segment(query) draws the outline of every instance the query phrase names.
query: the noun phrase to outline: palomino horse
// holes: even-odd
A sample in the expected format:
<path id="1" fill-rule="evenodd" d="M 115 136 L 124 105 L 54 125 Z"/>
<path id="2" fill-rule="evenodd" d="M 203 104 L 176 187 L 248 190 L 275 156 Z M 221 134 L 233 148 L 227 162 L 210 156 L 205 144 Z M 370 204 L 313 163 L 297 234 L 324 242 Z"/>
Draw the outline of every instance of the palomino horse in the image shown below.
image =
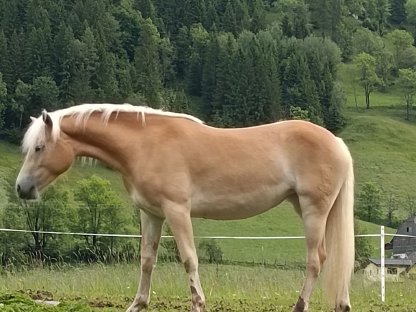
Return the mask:
<path id="1" fill-rule="evenodd" d="M 351 311 L 348 289 L 354 263 L 353 194 L 353 168 L 351 156 L 344 142 L 321 127 L 305 121 L 285 121 L 255 127 L 236 129 L 219 129 L 205 125 L 198 119 L 189 115 L 167 112 L 129 105 L 85 104 L 49 113 L 44 110 L 39 118 L 34 118 L 23 139 L 24 162 L 16 182 L 17 193 L 23 199 L 36 199 L 40 191 L 71 166 L 76 156 L 87 156 L 97 158 L 121 173 L 126 187 L 133 200 L 141 205 L 142 242 L 141 247 L 141 272 L 138 292 L 127 312 L 139 312 L 148 306 L 152 271 L 155 264 L 162 227 L 165 219 L 173 232 L 189 280 L 192 302 L 191 312 L 204 311 L 205 299 L 198 272 L 198 262 L 193 236 L 191 217 L 215 219 L 242 219 L 257 215 L 276 206 L 284 200 L 289 200 L 303 220 L 308 254 L 306 280 L 293 312 L 307 311 L 312 290 L 325 261 L 325 283 L 328 297 L 337 312 Z"/>

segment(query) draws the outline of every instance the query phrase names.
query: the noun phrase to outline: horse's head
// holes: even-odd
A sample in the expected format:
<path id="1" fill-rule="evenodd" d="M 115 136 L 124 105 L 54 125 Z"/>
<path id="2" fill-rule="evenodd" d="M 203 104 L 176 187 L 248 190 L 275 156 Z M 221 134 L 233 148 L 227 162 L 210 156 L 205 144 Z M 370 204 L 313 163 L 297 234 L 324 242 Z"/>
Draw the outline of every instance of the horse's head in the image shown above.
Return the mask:
<path id="1" fill-rule="evenodd" d="M 17 178 L 16 183 L 16 190 L 19 197 L 23 199 L 36 199 L 41 191 L 61 174 L 69 169 L 74 159 L 74 152 L 71 145 L 60 132 L 59 128 L 59 119 L 55 126 L 51 115 L 43 110 L 42 116 L 36 119 L 32 117 L 32 123 L 24 136 L 22 148 L 25 155 L 24 162 Z"/>

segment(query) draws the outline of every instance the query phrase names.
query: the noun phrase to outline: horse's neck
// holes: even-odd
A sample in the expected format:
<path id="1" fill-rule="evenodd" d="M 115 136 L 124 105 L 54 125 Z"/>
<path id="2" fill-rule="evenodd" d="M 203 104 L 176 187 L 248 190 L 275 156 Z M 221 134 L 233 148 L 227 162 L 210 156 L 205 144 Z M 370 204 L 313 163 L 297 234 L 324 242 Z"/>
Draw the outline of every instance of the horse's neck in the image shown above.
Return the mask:
<path id="1" fill-rule="evenodd" d="M 126 139 L 135 136 L 139 139 L 141 133 L 140 128 L 141 121 L 134 120 L 138 124 L 134 127 L 126 127 L 126 123 L 130 120 L 121 120 L 116 122 L 111 119 L 108 123 L 104 123 L 99 115 L 93 114 L 85 122 L 77 123 L 75 117 L 66 117 L 62 119 L 61 126 L 61 131 L 66 134 L 69 138 L 77 156 L 86 156 L 98 159 L 113 168 L 123 173 L 128 172 L 129 168 L 126 168 L 126 156 L 130 153 L 128 144 L 126 144 Z"/>

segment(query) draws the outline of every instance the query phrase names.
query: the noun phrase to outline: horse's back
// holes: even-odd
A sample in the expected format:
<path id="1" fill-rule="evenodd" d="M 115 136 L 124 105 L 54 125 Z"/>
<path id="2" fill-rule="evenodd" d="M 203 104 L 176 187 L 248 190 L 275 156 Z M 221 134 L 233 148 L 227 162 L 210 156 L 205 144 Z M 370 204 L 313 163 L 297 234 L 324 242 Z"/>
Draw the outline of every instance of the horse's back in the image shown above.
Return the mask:
<path id="1" fill-rule="evenodd" d="M 195 127 L 191 135 L 187 135 L 186 144 L 180 148 L 181 158 L 185 160 L 190 180 L 190 189 L 193 216 L 220 219 L 236 219 L 250 217 L 265 211 L 277 205 L 292 194 L 307 188 L 312 178 L 317 185 L 318 190 L 324 187 L 330 188 L 331 174 L 340 161 L 339 141 L 335 136 L 325 129 L 310 123 L 301 121 L 286 121 L 255 127 L 233 129 L 221 129 L 204 126 Z"/>

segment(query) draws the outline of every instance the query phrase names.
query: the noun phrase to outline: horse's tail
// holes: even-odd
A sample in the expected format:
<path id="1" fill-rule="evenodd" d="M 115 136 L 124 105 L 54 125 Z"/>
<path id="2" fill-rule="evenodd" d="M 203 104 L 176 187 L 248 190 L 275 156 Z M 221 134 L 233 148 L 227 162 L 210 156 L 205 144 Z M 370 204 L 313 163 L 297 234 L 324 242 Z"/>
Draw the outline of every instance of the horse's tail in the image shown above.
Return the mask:
<path id="1" fill-rule="evenodd" d="M 354 235 L 354 213 L 353 209 L 354 199 L 354 181 L 353 162 L 350 154 L 345 144 L 341 142 L 348 156 L 348 166 L 347 175 L 345 180 L 330 212 L 327 221 L 325 237 L 325 241 L 327 253 L 327 258 L 325 262 L 324 275 L 324 288 L 332 305 L 334 303 L 338 304 L 344 299 L 349 300 L 348 295 L 348 288 L 353 271 L 355 258 Z"/>

